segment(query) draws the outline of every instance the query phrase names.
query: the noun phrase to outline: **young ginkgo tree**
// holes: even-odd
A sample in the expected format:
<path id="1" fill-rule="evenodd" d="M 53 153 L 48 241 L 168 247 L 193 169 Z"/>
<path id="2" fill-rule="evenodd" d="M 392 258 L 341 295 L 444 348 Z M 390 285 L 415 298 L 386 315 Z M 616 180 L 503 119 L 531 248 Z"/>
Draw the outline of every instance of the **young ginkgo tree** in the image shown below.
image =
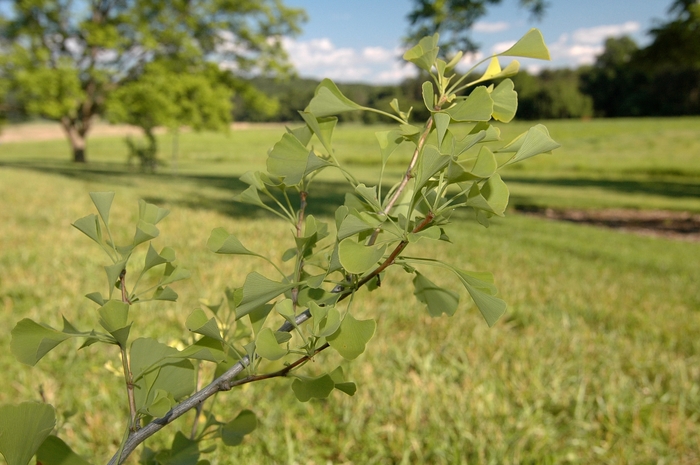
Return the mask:
<path id="1" fill-rule="evenodd" d="M 250 249 L 222 228 L 213 229 L 207 244 L 213 253 L 257 257 L 271 264 L 277 275 L 249 274 L 240 288 L 227 289 L 221 304 L 201 307 L 186 318 L 185 324 L 197 341 L 181 350 L 152 338 L 130 338 L 133 321 L 130 307 L 149 300 L 175 301 L 178 294 L 169 286 L 190 274 L 175 262 L 175 251 L 167 246 L 158 252 L 149 242 L 160 234 L 157 225 L 169 211 L 141 201 L 134 237 L 127 245 L 114 242 L 109 215 L 114 193 L 91 193 L 97 212 L 76 221 L 73 225 L 97 244 L 110 259 L 105 269 L 109 288 L 105 295 L 95 291 L 86 296 L 97 305 L 97 329 L 79 329 L 64 318 L 62 330 L 24 319 L 13 328 L 11 350 L 18 360 L 31 366 L 66 339 L 82 339 L 82 347 L 100 343 L 118 347 L 130 426 L 109 464 L 121 464 L 145 440 L 191 409 L 201 412 L 205 401 L 237 386 L 276 377 L 288 377 L 294 394 L 302 402 L 329 396 L 334 389 L 353 396 L 356 388 L 339 367 L 331 366 L 322 375 L 309 376 L 302 367 L 319 352 L 330 350 L 349 361 L 363 353 L 376 328 L 375 320 L 356 318 L 349 305 L 361 288 L 376 289 L 383 274 L 395 268 L 413 274 L 414 294 L 432 316 L 453 315 L 459 304 L 459 292 L 436 285 L 423 272 L 429 266 L 447 270 L 464 287 L 489 326 L 506 312 L 506 303 L 498 297 L 492 274 L 462 269 L 438 260 L 410 254 L 427 241 L 449 241 L 445 228 L 455 210 L 473 210 L 477 221 L 487 227 L 492 216 L 504 216 L 510 193 L 498 172 L 505 167 L 559 147 L 540 124 L 503 145 L 495 122 L 508 123 L 516 114 L 517 95 L 510 77 L 519 71 L 517 60 L 502 69 L 498 57 L 550 58 L 540 32 L 533 29 L 511 48 L 489 59 L 482 75 L 454 73 L 462 54 L 447 61 L 439 58 L 438 35 L 424 38 L 403 56 L 431 76 L 422 86 L 423 102 L 431 114 L 425 122 L 412 122 L 410 109 L 403 109 L 393 100 L 390 112 L 361 106 L 346 98 L 331 80 L 322 80 L 307 108 L 299 113 L 306 124 L 287 131 L 268 153 L 266 172 L 247 172 L 240 179 L 250 186 L 234 199 L 255 206 L 290 223 L 290 247 L 278 258 Z M 52 433 L 55 423 L 53 407 L 45 404 L 25 403 L 0 407 L 0 450 L 10 465 L 26 465 L 35 454 L 42 465 L 87 463 Z M 375 186 L 362 183 L 339 161 L 332 142 L 338 114 L 353 111 L 374 111 L 397 123 L 394 129 L 378 132 L 378 181 Z M 253 411 L 244 410 L 232 420 L 219 419 L 214 411 L 205 411 L 206 420 L 192 426 L 193 434 L 176 433 L 169 449 L 142 449 L 140 464 L 166 464 L 183 454 L 200 464 L 209 463 L 199 457 L 208 450 L 201 442 L 215 437 L 228 446 L 236 446 L 258 425 Z M 328 223 L 307 213 L 316 178 L 323 170 L 338 170 L 347 184 L 347 194 Z M 412 155 L 401 178 L 388 189 L 383 180 L 388 159 L 401 146 L 410 146 Z M 194 381 L 196 366 L 213 364 L 214 381 L 198 390 Z M 141 271 L 126 276 L 127 265 L 138 247 L 147 247 Z M 267 372 L 265 361 L 282 361 L 283 368 Z"/>

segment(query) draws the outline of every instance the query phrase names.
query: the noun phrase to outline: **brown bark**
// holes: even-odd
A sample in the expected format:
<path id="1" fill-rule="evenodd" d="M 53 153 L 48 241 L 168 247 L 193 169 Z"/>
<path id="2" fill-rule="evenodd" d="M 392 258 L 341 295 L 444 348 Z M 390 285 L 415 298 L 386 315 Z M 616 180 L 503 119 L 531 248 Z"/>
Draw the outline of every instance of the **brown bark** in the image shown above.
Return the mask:
<path id="1" fill-rule="evenodd" d="M 86 161 L 85 151 L 86 143 L 86 135 L 89 127 L 89 123 L 84 123 L 82 124 L 78 121 L 65 117 L 61 119 L 61 124 L 69 140 L 73 154 L 73 161 L 77 163 L 85 163 Z"/>

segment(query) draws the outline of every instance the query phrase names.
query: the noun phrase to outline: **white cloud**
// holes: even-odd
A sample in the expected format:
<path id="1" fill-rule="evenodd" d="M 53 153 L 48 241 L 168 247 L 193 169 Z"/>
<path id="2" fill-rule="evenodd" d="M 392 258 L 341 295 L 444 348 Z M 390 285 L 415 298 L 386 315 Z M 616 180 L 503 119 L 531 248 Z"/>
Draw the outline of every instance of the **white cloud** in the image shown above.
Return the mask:
<path id="1" fill-rule="evenodd" d="M 463 73 L 467 72 L 470 68 L 480 61 L 484 59 L 484 54 L 478 51 L 476 52 L 468 53 L 463 56 L 456 68 L 459 72 Z"/>
<path id="2" fill-rule="evenodd" d="M 627 34 L 631 34 L 639 31 L 641 27 L 640 23 L 633 21 L 629 21 L 625 23 L 614 25 L 603 25 L 590 28 L 581 28 L 573 32 L 572 37 L 573 41 L 577 43 L 592 44 L 597 44 L 602 43 L 607 37 L 619 37 Z"/>
<path id="3" fill-rule="evenodd" d="M 622 24 L 608 25 L 603 25 L 590 28 L 581 28 L 574 31 L 570 34 L 563 34 L 558 38 L 556 42 L 547 44 L 553 61 L 558 62 L 566 63 L 570 66 L 577 66 L 591 64 L 595 62 L 596 57 L 604 51 L 604 41 L 610 37 L 619 37 L 627 34 L 631 34 L 639 31 L 641 27 L 638 22 L 630 21 Z"/>
<path id="4" fill-rule="evenodd" d="M 414 76 L 416 73 L 412 66 L 405 66 L 400 59 L 401 50 L 381 47 L 367 47 L 360 49 L 345 47 L 337 48 L 330 39 L 325 38 L 300 41 L 284 38 L 283 45 L 289 56 L 292 63 L 300 76 L 316 78 L 330 78 L 337 81 L 349 82 L 396 83 L 408 77 Z"/>
<path id="5" fill-rule="evenodd" d="M 493 55 L 501 53 L 512 47 L 516 42 L 517 41 L 514 40 L 510 41 L 498 42 L 491 47 L 491 54 Z"/>
<path id="6" fill-rule="evenodd" d="M 476 32 L 487 33 L 495 33 L 504 31 L 509 29 L 510 27 L 509 23 L 505 22 L 483 22 L 479 21 L 474 24 L 472 29 Z"/>

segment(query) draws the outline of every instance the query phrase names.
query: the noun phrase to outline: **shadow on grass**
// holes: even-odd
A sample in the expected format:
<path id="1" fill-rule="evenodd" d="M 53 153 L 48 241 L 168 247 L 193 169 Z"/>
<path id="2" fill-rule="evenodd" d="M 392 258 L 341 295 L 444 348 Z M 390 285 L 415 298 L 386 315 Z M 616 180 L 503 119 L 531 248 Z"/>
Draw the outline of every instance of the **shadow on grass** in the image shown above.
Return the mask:
<path id="1" fill-rule="evenodd" d="M 534 177 L 504 176 L 505 181 L 514 183 L 531 184 L 542 186 L 554 186 L 578 188 L 597 188 L 633 194 L 641 194 L 654 195 L 677 198 L 686 197 L 700 197 L 700 182 L 675 182 L 663 180 L 648 179 L 648 180 L 603 179 L 541 178 Z"/>
<path id="2" fill-rule="evenodd" d="M 158 196 L 144 196 L 145 201 L 159 205 L 170 204 L 192 209 L 202 209 L 213 210 L 229 216 L 261 217 L 272 215 L 256 206 L 233 201 L 233 196 L 246 189 L 248 185 L 238 180 L 239 174 L 222 175 L 185 173 L 176 174 L 166 173 L 148 173 L 141 171 L 136 167 L 115 163 L 91 162 L 87 164 L 76 164 L 72 162 L 36 159 L 19 161 L 0 161 L 0 167 L 28 170 L 48 174 L 62 176 L 76 180 L 103 183 L 117 183 L 121 185 L 132 187 L 143 181 L 151 181 L 163 185 L 181 186 L 185 182 L 195 187 L 215 189 L 228 194 L 225 200 L 220 196 L 208 195 L 206 189 L 196 189 L 196 193 L 189 193 L 185 196 L 174 197 Z M 344 202 L 345 194 L 351 190 L 346 183 L 322 181 L 316 180 L 313 184 L 313 190 L 308 199 L 307 213 L 319 216 L 333 216 L 337 206 Z M 273 201 L 265 202 L 273 206 Z"/>

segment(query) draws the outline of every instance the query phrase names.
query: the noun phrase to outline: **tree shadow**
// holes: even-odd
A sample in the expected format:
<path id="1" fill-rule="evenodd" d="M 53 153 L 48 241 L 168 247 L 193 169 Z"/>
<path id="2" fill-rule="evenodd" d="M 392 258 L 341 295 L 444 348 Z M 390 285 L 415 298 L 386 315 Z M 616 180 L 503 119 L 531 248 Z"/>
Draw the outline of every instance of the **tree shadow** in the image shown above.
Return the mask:
<path id="1" fill-rule="evenodd" d="M 559 186 L 577 188 L 597 188 L 631 194 L 642 193 L 675 198 L 688 197 L 700 197 L 700 182 L 676 182 L 664 180 L 649 179 L 645 180 L 624 179 L 616 180 L 609 179 L 555 178 L 535 178 L 512 176 L 503 176 L 506 182 L 529 184 L 534 184 L 542 186 Z"/>
<path id="2" fill-rule="evenodd" d="M 175 186 L 187 183 L 196 187 L 213 189 L 231 194 L 227 199 L 222 199 L 220 195 L 212 195 L 212 190 L 196 189 L 196 193 L 183 196 L 170 197 L 154 195 L 147 195 L 142 198 L 148 202 L 160 205 L 168 204 L 193 209 L 213 210 L 232 217 L 265 217 L 271 214 L 256 206 L 233 201 L 233 197 L 247 188 L 247 184 L 239 180 L 240 174 L 201 174 L 185 173 L 175 174 L 159 172 L 152 173 L 144 172 L 124 164 L 92 162 L 83 165 L 65 161 L 32 159 L 19 161 L 0 161 L 0 167 L 28 170 L 52 175 L 61 176 L 71 179 L 99 183 L 112 183 L 132 187 L 143 181 L 154 181 L 160 184 L 171 184 Z M 318 216 L 333 216 L 338 205 L 344 202 L 345 194 L 353 190 L 346 182 L 314 180 L 313 189 L 307 200 L 308 206 L 306 213 Z M 274 202 L 264 198 L 261 194 L 261 199 L 270 206 L 274 206 Z M 294 196 L 290 195 L 295 202 Z"/>

